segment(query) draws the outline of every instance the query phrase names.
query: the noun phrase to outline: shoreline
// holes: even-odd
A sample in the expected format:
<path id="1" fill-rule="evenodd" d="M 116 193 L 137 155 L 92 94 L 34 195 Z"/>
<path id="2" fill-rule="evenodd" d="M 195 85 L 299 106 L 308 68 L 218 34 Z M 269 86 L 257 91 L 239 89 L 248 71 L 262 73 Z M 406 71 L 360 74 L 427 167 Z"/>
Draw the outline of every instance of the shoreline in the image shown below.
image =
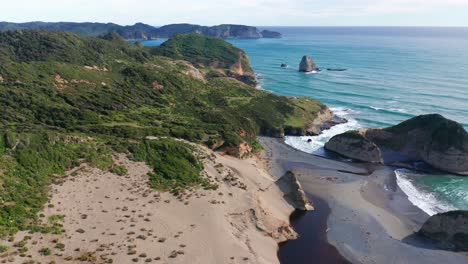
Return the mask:
<path id="1" fill-rule="evenodd" d="M 461 254 L 436 249 L 430 244 L 414 237 L 414 233 L 429 216 L 410 202 L 407 197 L 399 188 L 396 183 L 396 178 L 391 167 L 380 165 L 370 165 L 363 163 L 350 163 L 332 160 L 299 151 L 285 144 L 282 139 L 276 139 L 260 137 L 261 142 L 265 149 L 265 153 L 263 157 L 267 162 L 267 170 L 275 177 L 281 177 L 287 171 L 291 171 L 296 174 L 306 194 L 318 197 L 326 202 L 331 209 L 331 213 L 327 221 L 328 230 L 327 235 L 328 243 L 336 247 L 340 254 L 353 263 L 466 263 L 468 259 Z"/>

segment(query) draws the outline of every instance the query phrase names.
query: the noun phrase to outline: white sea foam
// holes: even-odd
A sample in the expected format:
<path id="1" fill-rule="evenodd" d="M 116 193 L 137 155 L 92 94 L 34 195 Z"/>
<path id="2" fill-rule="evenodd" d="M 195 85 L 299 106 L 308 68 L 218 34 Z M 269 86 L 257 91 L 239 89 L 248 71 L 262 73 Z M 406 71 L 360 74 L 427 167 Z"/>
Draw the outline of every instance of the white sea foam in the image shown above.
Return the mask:
<path id="1" fill-rule="evenodd" d="M 337 116 L 347 118 L 348 122 L 334 126 L 327 130 L 323 131 L 323 133 L 317 136 L 304 136 L 300 137 L 292 136 L 287 136 L 285 139 L 285 143 L 299 150 L 303 151 L 307 153 L 311 153 L 320 155 L 324 155 L 323 147 L 328 140 L 332 137 L 339 134 L 343 133 L 347 131 L 356 129 L 360 127 L 359 123 L 354 119 L 350 118 L 348 119 L 346 115 L 357 113 L 356 111 L 350 109 L 338 107 L 339 108 L 330 108 Z M 310 138 L 311 142 L 307 142 Z"/>
<path id="2" fill-rule="evenodd" d="M 410 171 L 406 169 L 396 169 L 395 172 L 397 180 L 398 185 L 405 194 L 407 195 L 410 202 L 428 214 L 432 216 L 438 213 L 454 210 L 458 209 L 448 204 L 441 201 L 432 193 L 416 187 L 409 175 L 416 175 Z M 422 175 L 418 177 L 423 177 Z"/>

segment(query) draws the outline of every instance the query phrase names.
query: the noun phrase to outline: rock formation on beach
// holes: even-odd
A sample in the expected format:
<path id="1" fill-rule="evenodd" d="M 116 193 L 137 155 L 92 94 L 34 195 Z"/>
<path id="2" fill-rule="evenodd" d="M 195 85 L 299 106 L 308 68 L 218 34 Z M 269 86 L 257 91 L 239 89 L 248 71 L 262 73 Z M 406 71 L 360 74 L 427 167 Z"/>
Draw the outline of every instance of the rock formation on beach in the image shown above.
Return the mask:
<path id="1" fill-rule="evenodd" d="M 333 151 L 347 157 L 366 162 L 391 164 L 396 162 L 419 161 L 423 161 L 437 169 L 461 175 L 468 175 L 468 135 L 463 126 L 438 114 L 430 114 L 415 117 L 391 127 L 380 129 L 363 129 L 356 131 L 349 131 L 331 138 L 325 145 L 326 149 Z"/>
<path id="2" fill-rule="evenodd" d="M 284 196 L 289 203 L 297 210 L 307 211 L 314 210 L 312 203 L 309 200 L 302 188 L 302 187 L 295 174 L 289 171 L 281 178 L 277 182 L 277 184 L 282 191 L 285 195 Z"/>
<path id="3" fill-rule="evenodd" d="M 310 56 L 305 55 L 302 59 L 299 66 L 299 71 L 302 72 L 308 72 L 317 71 L 318 69 L 315 64 L 313 60 Z"/>
<path id="4" fill-rule="evenodd" d="M 419 234 L 432 240 L 438 244 L 441 248 L 459 251 L 468 251 L 468 210 L 460 210 L 458 211 L 454 211 L 438 214 L 433 216 L 426 221 L 418 233 Z"/>

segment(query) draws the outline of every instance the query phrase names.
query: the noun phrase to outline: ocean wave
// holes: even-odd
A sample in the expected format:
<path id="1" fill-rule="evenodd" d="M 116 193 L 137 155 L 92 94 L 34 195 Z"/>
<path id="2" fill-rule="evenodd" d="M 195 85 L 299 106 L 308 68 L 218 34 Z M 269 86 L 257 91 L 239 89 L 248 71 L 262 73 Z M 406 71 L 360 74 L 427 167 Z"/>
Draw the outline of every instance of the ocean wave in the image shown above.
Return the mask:
<path id="1" fill-rule="evenodd" d="M 285 136 L 285 143 L 291 146 L 296 149 L 300 150 L 307 153 L 315 154 L 325 156 L 323 148 L 326 142 L 332 137 L 350 130 L 354 130 L 361 127 L 357 120 L 348 117 L 348 122 L 342 124 L 336 125 L 327 130 L 323 131 L 320 135 L 314 136 L 303 136 L 299 137 L 295 136 Z M 330 108 L 337 116 L 347 118 L 348 115 L 357 113 L 354 110 L 346 108 L 340 107 Z M 308 142 L 310 138 L 311 142 Z"/>
<path id="2" fill-rule="evenodd" d="M 413 182 L 410 175 L 416 176 L 416 174 L 416 173 L 406 169 L 396 169 L 395 172 L 397 180 L 397 183 L 401 190 L 407 195 L 410 202 L 422 210 L 426 213 L 431 216 L 436 214 L 453 210 L 457 210 L 457 208 L 442 201 L 432 192 L 427 191 L 417 187 Z M 424 177 L 422 176 L 417 176 L 418 177 Z"/>

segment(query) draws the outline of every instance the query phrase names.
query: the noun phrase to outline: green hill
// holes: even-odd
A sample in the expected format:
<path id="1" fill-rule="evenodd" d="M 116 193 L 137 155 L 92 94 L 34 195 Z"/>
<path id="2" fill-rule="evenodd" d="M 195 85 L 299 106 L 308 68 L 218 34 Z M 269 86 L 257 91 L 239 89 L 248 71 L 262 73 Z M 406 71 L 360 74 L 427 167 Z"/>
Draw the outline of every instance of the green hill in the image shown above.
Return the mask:
<path id="1" fill-rule="evenodd" d="M 3 112 L 0 116 L 0 190 L 2 194 L 0 202 L 0 233 L 13 232 L 18 229 L 32 229 L 38 231 L 60 232 L 60 226 L 41 226 L 36 223 L 37 213 L 46 201 L 48 185 L 83 160 L 100 168 L 124 173 L 120 167 L 112 162 L 112 152 L 126 152 L 138 160 L 146 162 L 155 169 L 150 177 L 153 187 L 164 190 L 192 185 L 202 185 L 208 188 L 213 188 L 200 177 L 201 165 L 193 155 L 189 145 L 171 138 L 179 138 L 217 148 L 235 147 L 244 142 L 258 150 L 257 134 L 280 136 L 290 125 L 302 129 L 314 118 L 323 105 L 311 99 L 281 97 L 255 88 L 225 74 L 209 74 L 220 69 L 228 71 L 245 55 L 242 51 L 222 41 L 194 35 L 176 37 L 161 47 L 148 48 L 137 44 L 129 44 L 114 33 L 98 38 L 80 36 L 72 33 L 28 30 L 0 32 L 0 108 Z M 245 72 L 252 73 L 247 60 L 242 62 Z M 168 138 L 152 142 L 147 136 Z M 193 41 L 191 45 L 186 45 L 188 40 Z M 211 61 L 220 61 L 214 66 Z"/>
<path id="2" fill-rule="evenodd" d="M 167 57 L 175 59 L 188 61 L 199 68 L 202 68 L 204 72 L 212 76 L 227 76 L 232 77 L 251 85 L 256 85 L 255 75 L 250 65 L 249 60 L 245 52 L 224 41 L 221 39 L 204 37 L 198 34 L 181 34 L 173 37 L 164 43 L 158 48 L 152 50 L 153 54 Z"/>
<path id="3" fill-rule="evenodd" d="M 193 33 L 198 33 L 207 36 L 221 38 L 281 38 L 281 33 L 266 30 L 260 31 L 256 27 L 240 25 L 233 25 L 229 24 L 213 26 L 212 27 L 189 24 L 171 24 L 160 27 L 155 27 L 141 23 L 137 23 L 133 25 L 123 26 L 112 23 L 91 23 L 87 22 L 83 23 L 67 22 L 32 22 L 22 23 L 0 22 L 0 31 L 11 30 L 31 29 L 36 30 L 65 31 L 94 37 L 114 32 L 118 34 L 125 39 L 140 40 L 159 38 L 168 38 L 178 34 Z"/>

